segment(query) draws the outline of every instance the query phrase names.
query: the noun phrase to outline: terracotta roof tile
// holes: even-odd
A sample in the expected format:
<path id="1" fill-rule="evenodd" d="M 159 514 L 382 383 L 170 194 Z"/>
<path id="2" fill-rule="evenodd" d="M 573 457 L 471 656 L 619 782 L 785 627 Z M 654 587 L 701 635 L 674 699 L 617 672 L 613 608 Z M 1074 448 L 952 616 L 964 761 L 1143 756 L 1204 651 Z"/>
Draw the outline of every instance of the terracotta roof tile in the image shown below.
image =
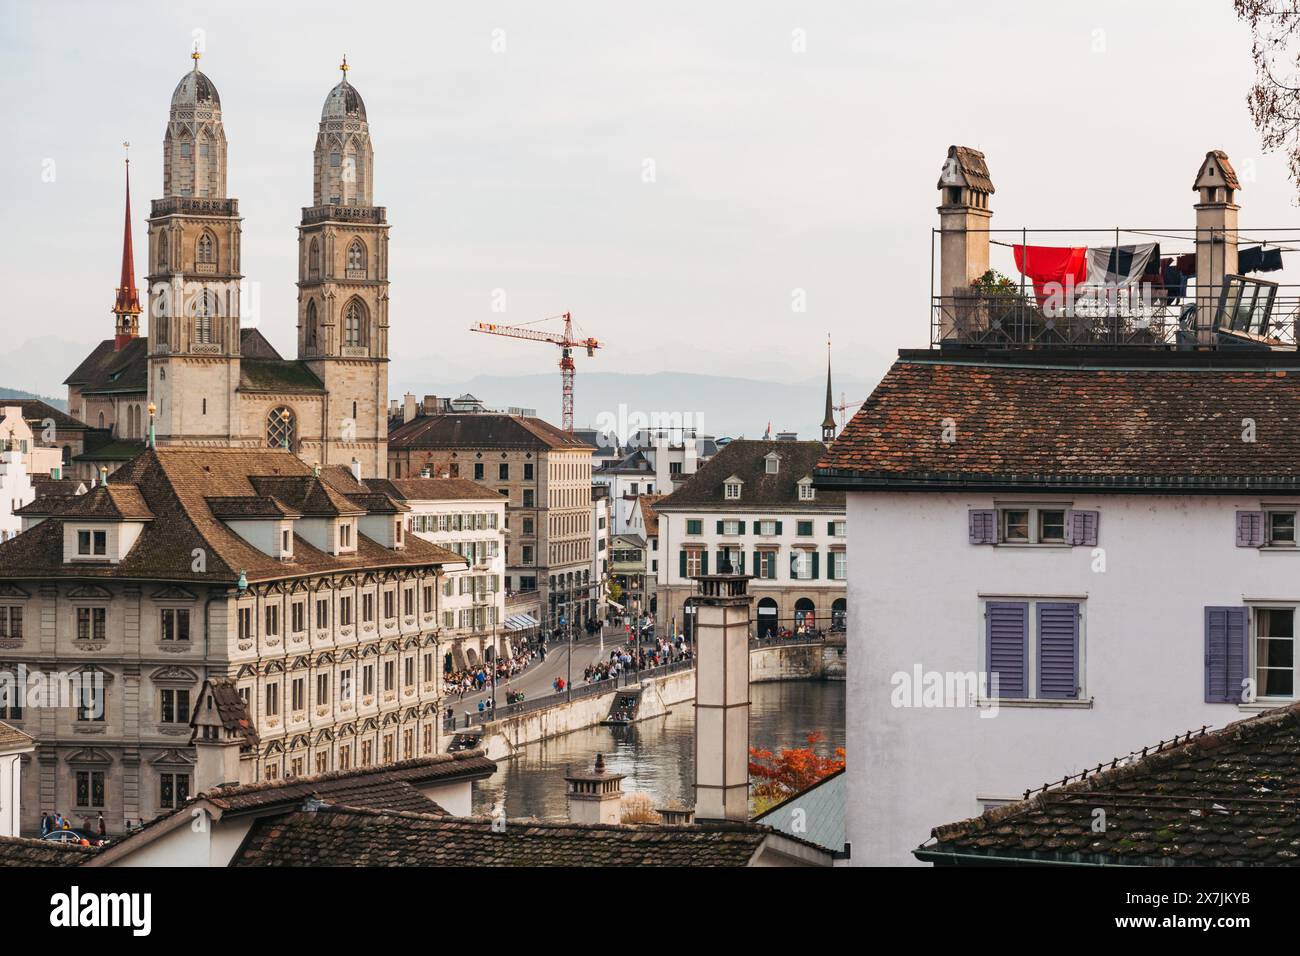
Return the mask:
<path id="1" fill-rule="evenodd" d="M 592 449 L 587 444 L 573 435 L 540 419 L 521 416 L 490 413 L 421 415 L 389 431 L 389 450 L 449 449 L 485 447 L 572 450 Z"/>
<path id="2" fill-rule="evenodd" d="M 843 507 L 845 499 L 842 491 L 818 491 L 814 501 L 800 501 L 798 497 L 798 481 L 811 476 L 818 460 L 825 453 L 825 446 L 820 441 L 786 441 L 734 440 L 706 462 L 680 487 L 656 501 L 655 510 L 662 513 L 682 507 L 705 506 L 716 509 L 752 510 L 756 508 L 791 506 L 810 509 Z M 724 491 L 725 480 L 734 475 L 743 481 L 740 500 L 725 499 Z M 766 473 L 766 456 L 773 452 L 780 458 L 776 475 Z"/>

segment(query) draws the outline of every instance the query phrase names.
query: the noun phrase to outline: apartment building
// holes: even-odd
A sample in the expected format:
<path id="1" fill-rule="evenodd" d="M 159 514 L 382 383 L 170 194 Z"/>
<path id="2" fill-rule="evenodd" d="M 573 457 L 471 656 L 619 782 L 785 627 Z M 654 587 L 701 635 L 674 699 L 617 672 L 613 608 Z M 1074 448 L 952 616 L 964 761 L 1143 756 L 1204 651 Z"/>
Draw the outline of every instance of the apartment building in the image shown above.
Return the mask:
<path id="1" fill-rule="evenodd" d="M 593 559 L 591 447 L 570 434 L 537 418 L 488 412 L 424 414 L 420 405 L 406 421 L 394 425 L 389 436 L 389 478 L 396 479 L 421 476 L 468 479 L 491 489 L 507 502 L 507 546 L 504 586 L 510 594 L 537 592 L 542 624 L 547 630 L 559 627 L 562 617 L 566 625 L 582 626 L 594 616 L 599 581 L 593 579 Z"/>
<path id="2" fill-rule="evenodd" d="M 847 538 L 843 492 L 813 488 L 813 469 L 826 448 L 821 442 L 736 440 L 728 443 L 679 489 L 653 502 L 653 512 L 657 515 L 658 567 L 656 607 L 659 621 L 689 635 L 693 632 L 693 577 L 716 572 L 724 566 L 754 576 L 749 589 L 755 596 L 755 634 L 764 635 L 787 629 L 843 629 L 847 612 Z"/>

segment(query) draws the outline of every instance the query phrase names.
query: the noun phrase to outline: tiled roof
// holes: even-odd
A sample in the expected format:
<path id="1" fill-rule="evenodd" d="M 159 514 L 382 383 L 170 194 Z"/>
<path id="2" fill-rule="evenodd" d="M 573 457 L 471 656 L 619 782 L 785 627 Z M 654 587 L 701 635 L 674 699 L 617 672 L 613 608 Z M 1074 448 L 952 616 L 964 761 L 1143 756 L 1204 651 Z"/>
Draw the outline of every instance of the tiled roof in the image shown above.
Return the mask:
<path id="1" fill-rule="evenodd" d="M 953 145 L 949 147 L 948 157 L 956 159 L 959 166 L 971 188 L 991 194 L 995 193 L 995 189 L 991 180 L 984 154 L 980 151 L 972 148 Z M 944 185 L 941 181 L 940 186 Z"/>
<path id="2" fill-rule="evenodd" d="M 324 385 L 304 361 L 278 359 L 257 359 L 244 357 L 240 362 L 240 391 L 293 392 L 324 393 Z"/>
<path id="3" fill-rule="evenodd" d="M 509 820 L 504 831 L 494 834 L 490 820 L 378 811 L 344 806 L 328 806 L 256 821 L 231 866 L 562 866 L 605 867 L 628 866 L 748 866 L 772 830 L 762 826 L 742 824 L 675 826 L 572 824 Z"/>
<path id="4" fill-rule="evenodd" d="M 365 484 L 370 488 L 384 493 L 400 501 L 479 500 L 495 500 L 503 498 L 499 493 L 483 485 L 468 479 L 458 478 L 412 478 L 408 479 L 368 479 Z"/>
<path id="5" fill-rule="evenodd" d="M 1049 788 L 1027 800 L 992 809 L 979 817 L 933 829 L 933 841 L 913 852 L 923 860 L 936 861 L 954 856 L 1008 857 L 1056 862 L 1147 865 L 1297 865 L 1300 861 L 1300 704 L 1294 704 L 1154 748 L 1066 785 Z M 1104 811 L 1104 831 L 1095 829 L 1099 810 Z"/>
<path id="6" fill-rule="evenodd" d="M 331 803 L 381 810 L 404 810 L 445 815 L 446 811 L 421 795 L 416 788 L 433 783 L 483 779 L 495 772 L 498 765 L 477 750 L 413 759 L 367 769 L 354 769 L 266 783 L 234 787 L 220 787 L 200 795 L 226 810 L 242 811 L 297 804 L 307 797 L 317 796 Z"/>
<path id="7" fill-rule="evenodd" d="M 33 486 L 37 497 L 48 496 L 72 497 L 81 489 L 88 489 L 88 485 L 83 479 L 71 478 L 54 479 L 47 476 L 32 476 Z"/>
<path id="8" fill-rule="evenodd" d="M 661 494 L 643 495 L 638 497 L 646 536 L 651 538 L 658 535 L 658 520 L 657 503 L 665 496 Z"/>
<path id="9" fill-rule="evenodd" d="M 268 496 L 210 496 L 205 499 L 213 515 L 224 520 L 265 518 L 276 519 L 291 516 L 300 516 L 300 512 L 296 511 L 274 497 Z"/>
<path id="10" fill-rule="evenodd" d="M 408 506 L 381 492 L 366 492 L 348 495 L 349 500 L 354 502 L 365 509 L 369 514 L 399 514 L 411 511 Z"/>
<path id="11" fill-rule="evenodd" d="M 751 510 L 758 508 L 787 506 L 812 509 L 843 507 L 845 501 L 843 491 L 818 491 L 814 501 L 800 501 L 798 497 L 798 481 L 811 476 L 819 458 L 825 451 L 825 446 L 819 441 L 784 441 L 736 440 L 729 443 L 716 455 L 700 466 L 699 470 L 680 487 L 658 500 L 654 508 L 660 513 L 684 507 L 706 507 L 719 510 Z M 743 481 L 740 500 L 729 500 L 724 497 L 724 484 L 734 475 Z M 774 451 L 780 458 L 777 474 L 766 473 L 766 456 Z"/>
<path id="12" fill-rule="evenodd" d="M 62 518 L 109 520 L 124 520 L 143 521 L 152 520 L 154 516 L 137 487 L 132 485 L 101 484 L 85 494 L 73 497 L 57 513 Z"/>
<path id="13" fill-rule="evenodd" d="M 140 440 L 120 439 L 89 446 L 80 454 L 73 456 L 72 462 L 128 461 L 134 458 L 144 450 L 146 444 Z"/>
<path id="14" fill-rule="evenodd" d="M 443 414 L 419 416 L 390 430 L 388 442 L 390 450 L 453 449 L 482 447 L 569 450 L 591 449 L 589 445 L 572 435 L 540 419 L 514 415 L 487 413 Z"/>
<path id="15" fill-rule="evenodd" d="M 0 578 L 95 577 L 233 583 L 244 570 L 250 582 L 313 574 L 463 563 L 462 556 L 413 536 L 406 536 L 404 549 L 391 550 L 358 533 L 356 552 L 335 556 L 320 550 L 296 535 L 292 559 L 282 561 L 249 544 L 213 513 L 206 499 L 270 495 L 305 514 L 358 513 L 364 510 L 312 476 L 311 469 L 290 452 L 271 449 L 197 448 L 163 448 L 147 450 L 111 475 L 107 488 L 133 486 L 154 517 L 124 559 L 116 565 L 64 565 L 62 558 L 62 515 L 57 515 L 0 544 Z M 202 548 L 207 560 L 201 570 L 194 570 L 194 551 Z"/>
<path id="16" fill-rule="evenodd" d="M 0 867 L 25 867 L 42 866 L 61 867 L 80 866 L 99 852 L 97 848 L 85 847 L 72 843 L 13 837 L 0 837 Z"/>
<path id="17" fill-rule="evenodd" d="M 206 687 L 212 692 L 212 699 L 223 727 L 227 731 L 239 734 L 250 744 L 258 744 L 259 737 L 248 711 L 247 704 L 239 693 L 234 679 L 223 677 L 207 678 Z M 196 725 L 197 708 L 191 718 L 191 727 Z M 201 690 L 199 700 L 203 696 Z"/>
<path id="18" fill-rule="evenodd" d="M 34 743 L 34 738 L 20 730 L 4 722 L 0 722 L 0 751 L 10 751 L 15 749 L 30 748 Z"/>
<path id="19" fill-rule="evenodd" d="M 991 357 L 971 362 L 927 354 L 902 354 L 819 463 L 817 485 L 866 488 L 1027 487 L 1072 487 L 1101 490 L 1300 490 L 1300 363 L 1295 355 L 1256 360 L 1246 356 L 1167 353 L 1171 367 L 1124 366 L 1128 356 L 1105 358 L 1105 364 L 1071 367 L 1020 357 Z M 1254 429 L 1253 441 L 1243 439 L 1247 427 Z"/>
<path id="20" fill-rule="evenodd" d="M 56 428 L 56 436 L 68 431 L 85 431 L 89 426 L 66 413 L 39 399 L 0 399 L 0 406 L 20 406 L 24 418 L 39 435 L 46 420 L 52 420 Z"/>
<path id="21" fill-rule="evenodd" d="M 134 338 L 125 344 L 121 350 L 114 350 L 114 339 L 103 340 L 64 381 L 64 384 L 79 386 L 83 394 L 92 393 L 145 392 L 147 388 L 147 352 L 148 342 L 146 338 Z"/>

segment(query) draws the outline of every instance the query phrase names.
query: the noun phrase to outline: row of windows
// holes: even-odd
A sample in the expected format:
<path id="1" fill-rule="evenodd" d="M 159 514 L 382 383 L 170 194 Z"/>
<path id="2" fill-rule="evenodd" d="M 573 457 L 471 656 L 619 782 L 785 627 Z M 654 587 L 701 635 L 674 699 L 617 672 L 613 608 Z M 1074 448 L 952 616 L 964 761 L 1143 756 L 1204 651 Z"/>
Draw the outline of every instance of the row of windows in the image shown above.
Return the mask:
<path id="1" fill-rule="evenodd" d="M 411 530 L 424 533 L 470 530 L 494 530 L 498 528 L 498 512 L 463 512 L 450 514 L 431 514 L 413 515 L 411 519 Z"/>
<path id="2" fill-rule="evenodd" d="M 421 589 L 421 599 L 417 606 L 415 588 L 409 587 L 401 590 L 401 614 L 408 617 L 421 613 L 431 613 L 436 609 L 433 585 L 424 585 Z M 303 633 L 306 629 L 307 601 L 303 599 L 290 602 L 290 633 Z M 316 630 L 329 630 L 331 615 L 331 598 L 317 598 L 314 604 L 314 619 Z M 351 626 L 355 623 L 353 594 L 338 595 L 338 626 Z M 238 635 L 241 640 L 253 638 L 253 608 L 246 606 L 237 610 Z M 264 610 L 265 635 L 276 636 L 280 633 L 280 604 L 268 604 Z M 383 619 L 391 621 L 397 617 L 398 592 L 393 590 L 381 591 Z M 376 597 L 373 591 L 361 594 L 361 622 L 370 623 L 375 621 Z"/>
<path id="3" fill-rule="evenodd" d="M 347 279 L 364 279 L 368 277 L 368 265 L 369 259 L 367 249 L 360 238 L 354 238 L 347 248 L 346 259 Z M 321 269 L 321 258 L 319 240 L 314 236 L 309 244 L 307 269 L 309 277 L 318 277 Z"/>
<path id="4" fill-rule="evenodd" d="M 751 574 L 761 580 L 777 580 L 782 561 L 779 549 L 754 550 L 749 556 L 741 547 L 722 547 L 714 553 L 712 566 L 715 573 Z M 786 563 L 790 580 L 810 581 L 822 579 L 823 569 L 820 552 L 814 549 L 796 547 L 789 550 Z M 685 579 L 710 574 L 710 555 L 704 548 L 683 548 L 679 553 L 679 575 Z M 826 553 L 825 580 L 847 581 L 847 553 L 843 550 L 831 550 Z"/>
<path id="5" fill-rule="evenodd" d="M 343 322 L 343 345 L 347 347 L 368 347 L 370 338 L 369 310 L 359 297 L 352 297 L 345 305 L 342 312 Z M 320 348 L 320 321 L 315 299 L 308 301 L 306 312 L 305 340 L 307 349 L 316 350 Z"/>
<path id="6" fill-rule="evenodd" d="M 784 534 L 785 521 L 770 519 L 763 519 L 751 521 L 722 519 L 716 521 L 714 527 L 716 534 L 731 536 L 744 536 L 748 531 L 757 537 L 778 537 Z M 826 529 L 829 536 L 836 537 L 845 537 L 847 532 L 847 522 L 842 519 L 827 521 Z M 815 522 L 811 520 L 799 520 L 794 523 L 796 535 L 800 537 L 809 537 L 815 534 Z M 686 524 L 686 535 L 703 535 L 704 519 L 687 519 Z"/>

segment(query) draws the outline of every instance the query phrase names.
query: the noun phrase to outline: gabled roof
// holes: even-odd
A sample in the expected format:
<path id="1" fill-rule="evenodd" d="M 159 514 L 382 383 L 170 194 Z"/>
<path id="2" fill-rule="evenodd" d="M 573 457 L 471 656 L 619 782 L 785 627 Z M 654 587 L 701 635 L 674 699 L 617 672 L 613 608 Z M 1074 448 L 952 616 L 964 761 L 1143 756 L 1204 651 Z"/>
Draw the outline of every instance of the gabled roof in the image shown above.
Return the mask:
<path id="1" fill-rule="evenodd" d="M 249 744 L 258 744 L 259 736 L 248 710 L 247 704 L 238 692 L 236 680 L 226 677 L 212 677 L 207 679 L 196 698 L 196 705 L 191 715 L 190 726 L 196 728 L 201 707 L 208 693 L 211 696 L 218 720 L 225 730 L 242 738 Z"/>
<path id="2" fill-rule="evenodd" d="M 419 416 L 390 430 L 388 443 L 390 450 L 448 450 L 470 448 L 503 448 L 570 451 L 591 450 L 590 446 L 573 435 L 538 418 L 494 413 L 468 413 L 464 414 L 440 414 Z"/>
<path id="3" fill-rule="evenodd" d="M 465 563 L 463 556 L 409 535 L 402 550 L 389 549 L 362 534 L 356 535 L 356 552 L 334 555 L 318 549 L 298 535 L 291 560 L 268 555 L 243 539 L 212 511 L 208 498 L 270 496 L 305 515 L 364 514 L 364 508 L 323 484 L 298 457 L 284 450 L 266 449 L 164 447 L 147 449 L 110 476 L 107 489 L 126 488 L 125 492 L 104 492 L 114 502 L 140 499 L 154 517 L 124 559 L 115 565 L 65 565 L 62 559 L 62 512 L 0 544 L 0 578 L 93 577 L 203 582 L 233 584 L 244 570 L 250 582 L 285 579 L 301 575 Z M 195 571 L 194 549 L 202 549 L 207 562 Z M 81 498 L 67 505 L 75 508 Z"/>
<path id="4" fill-rule="evenodd" d="M 754 817 L 753 822 L 769 825 L 782 832 L 808 840 L 833 852 L 844 852 L 846 840 L 846 827 L 847 779 L 844 768 L 834 772 Z"/>
<path id="5" fill-rule="evenodd" d="M 970 188 L 991 194 L 995 193 L 986 162 L 985 156 L 981 151 L 968 147 L 953 145 L 949 147 L 948 157 L 955 160 L 967 183 Z M 941 187 L 947 185 L 941 181 L 937 184 Z"/>
<path id="6" fill-rule="evenodd" d="M 291 517 L 301 517 L 301 513 L 291 508 L 272 496 L 210 496 L 205 499 L 213 515 L 224 520 L 259 519 L 281 519 Z"/>
<path id="7" fill-rule="evenodd" d="M 644 530 L 647 537 L 658 536 L 658 521 L 657 504 L 665 495 L 661 494 L 639 495 L 636 500 L 641 512 Z"/>
<path id="8" fill-rule="evenodd" d="M 370 488 L 384 493 L 400 501 L 427 501 L 460 500 L 495 501 L 504 500 L 500 494 L 484 485 L 465 478 L 411 478 L 407 479 L 368 479 L 365 484 Z"/>
<path id="9" fill-rule="evenodd" d="M 655 510 L 662 514 L 676 509 L 706 506 L 717 509 L 750 510 L 757 508 L 788 506 L 813 510 L 844 507 L 844 494 L 835 490 L 818 493 L 814 501 L 800 501 L 798 497 L 798 480 L 811 474 L 819 458 L 825 451 L 825 446 L 819 441 L 767 441 L 738 439 L 727 444 L 680 487 L 655 502 Z M 724 485 L 734 477 L 744 482 L 740 500 L 725 499 Z M 780 456 L 780 465 L 777 474 L 766 473 L 766 457 L 771 451 Z"/>
<path id="10" fill-rule="evenodd" d="M 1199 169 L 1192 188 L 1196 192 L 1203 184 L 1203 178 L 1211 164 L 1217 165 L 1222 172 L 1225 186 L 1232 189 L 1241 189 L 1236 174 L 1230 163 L 1226 152 L 1219 150 L 1212 150 L 1207 153 Z"/>
<path id="11" fill-rule="evenodd" d="M 84 432 L 89 426 L 68 414 L 39 399 L 0 399 L 0 406 L 21 406 L 23 417 L 38 435 L 42 432 L 44 422 L 48 419 L 54 422 L 57 434 L 62 434 L 69 431 Z"/>
<path id="12" fill-rule="evenodd" d="M 818 487 L 890 488 L 1053 488 L 1108 491 L 1300 491 L 1300 357 L 1294 353 L 1252 357 L 1221 353 L 1160 353 L 1145 356 L 1090 352 L 1063 363 L 1060 355 L 986 354 L 966 359 L 927 352 L 902 354 L 818 464 Z M 1255 441 L 1243 441 L 1246 420 L 1256 424 Z"/>
<path id="13" fill-rule="evenodd" d="M 717 823 L 673 826 L 549 823 L 526 820 L 507 822 L 504 832 L 493 832 L 491 819 L 459 818 L 417 813 L 389 812 L 338 805 L 328 805 L 255 822 L 231 866 L 579 866 L 749 866 L 773 831 L 760 825 Z"/>
<path id="14" fill-rule="evenodd" d="M 289 392 L 324 393 L 324 386 L 319 377 L 313 372 L 305 361 L 278 359 L 263 359 L 241 358 L 239 392 Z"/>
<path id="15" fill-rule="evenodd" d="M 1300 704 L 1293 704 L 1227 725 L 1219 730 L 1194 733 L 1113 762 L 1067 785 L 1048 788 L 1029 799 L 993 809 L 978 817 L 934 828 L 933 840 L 913 852 L 920 859 L 931 862 L 974 862 L 1007 858 L 1040 862 L 1134 865 L 1298 865 L 1300 856 Z M 1095 828 L 1099 810 L 1104 812 L 1104 830 Z"/>
<path id="16" fill-rule="evenodd" d="M 11 753 L 15 751 L 25 751 L 34 748 L 34 738 L 8 723 L 0 722 L 0 752 Z"/>
<path id="17" fill-rule="evenodd" d="M 102 484 L 84 494 L 71 497 L 57 513 L 61 518 L 87 520 L 130 521 L 151 521 L 154 516 L 137 486 Z"/>

